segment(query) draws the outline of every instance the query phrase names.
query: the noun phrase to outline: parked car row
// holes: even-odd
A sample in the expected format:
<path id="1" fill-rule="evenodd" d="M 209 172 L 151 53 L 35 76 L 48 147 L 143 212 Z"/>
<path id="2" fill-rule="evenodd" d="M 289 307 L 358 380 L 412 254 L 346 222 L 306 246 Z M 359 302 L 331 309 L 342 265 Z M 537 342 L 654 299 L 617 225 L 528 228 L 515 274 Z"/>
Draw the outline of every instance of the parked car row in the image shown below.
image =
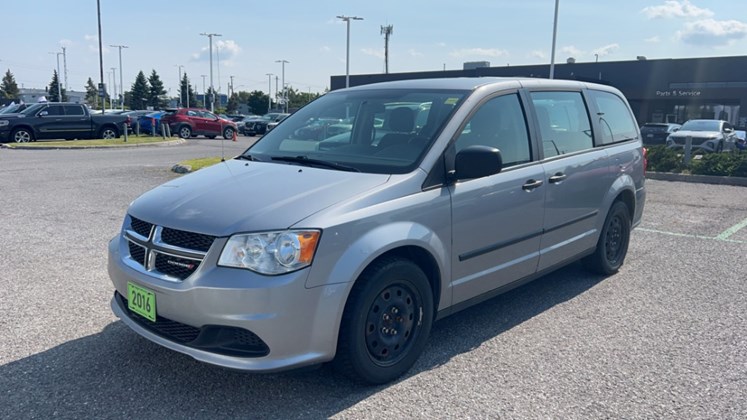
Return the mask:
<path id="1" fill-rule="evenodd" d="M 285 113 L 268 113 L 262 116 L 254 116 L 246 117 L 244 121 L 240 122 L 241 126 L 240 127 L 241 133 L 248 136 L 263 135 L 268 131 L 268 126 L 268 125 L 272 124 L 269 129 L 271 129 L 291 114 Z"/>
<path id="2" fill-rule="evenodd" d="M 161 119 L 161 124 L 167 124 L 171 133 L 185 139 L 201 135 L 212 139 L 222 135 L 225 139 L 232 139 L 238 131 L 237 124 L 231 120 L 222 118 L 205 109 L 197 108 L 177 108 L 175 109 L 167 109 Z"/>

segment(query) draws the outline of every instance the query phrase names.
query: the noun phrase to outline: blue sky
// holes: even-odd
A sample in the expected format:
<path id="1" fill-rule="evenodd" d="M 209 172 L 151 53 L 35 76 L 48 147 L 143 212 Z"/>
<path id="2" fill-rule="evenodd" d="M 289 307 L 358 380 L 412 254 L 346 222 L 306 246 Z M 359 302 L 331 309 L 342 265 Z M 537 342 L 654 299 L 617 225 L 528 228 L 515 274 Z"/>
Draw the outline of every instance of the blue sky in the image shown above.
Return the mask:
<path id="1" fill-rule="evenodd" d="M 554 0 L 478 0 L 448 1 L 442 0 L 314 1 L 288 0 L 281 2 L 245 0 L 198 1 L 194 0 L 101 0 L 105 72 L 119 65 L 117 49 L 108 46 L 119 43 L 130 47 L 122 50 L 125 88 L 129 89 L 138 71 L 157 71 L 169 89 L 175 93 L 180 64 L 200 93 L 203 75 L 209 75 L 208 39 L 201 32 L 221 33 L 222 37 L 215 38 L 214 83 L 225 93 L 232 74 L 235 90 L 268 90 L 268 72 L 281 76 L 281 66 L 276 60 L 289 60 L 285 67 L 285 83 L 302 91 L 322 92 L 329 84 L 329 76 L 345 74 L 346 26 L 336 15 L 360 16 L 365 20 L 351 22 L 350 74 L 384 72 L 384 38 L 381 34 L 381 25 L 393 25 L 389 53 L 390 73 L 461 68 L 464 61 L 488 61 L 494 66 L 550 63 Z M 572 55 L 578 61 L 609 61 L 631 60 L 642 54 L 650 59 L 747 55 L 747 5 L 744 0 L 560 0 L 556 62 L 563 62 Z M 10 69 L 20 86 L 37 88 L 47 85 L 56 66 L 55 52 L 66 46 L 69 89 L 81 90 L 89 76 L 98 83 L 99 69 L 95 0 L 30 0 L 3 2 L 3 28 L 6 35 L 0 47 L 0 69 Z"/>

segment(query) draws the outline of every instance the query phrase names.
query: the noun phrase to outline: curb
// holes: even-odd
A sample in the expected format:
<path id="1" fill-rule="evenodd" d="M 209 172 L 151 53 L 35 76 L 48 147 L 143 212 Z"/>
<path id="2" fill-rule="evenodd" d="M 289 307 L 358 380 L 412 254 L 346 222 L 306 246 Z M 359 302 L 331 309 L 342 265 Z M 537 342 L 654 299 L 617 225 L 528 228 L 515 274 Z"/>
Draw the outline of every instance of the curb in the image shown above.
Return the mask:
<path id="1" fill-rule="evenodd" d="M 34 147 L 18 145 L 0 144 L 0 148 L 11 150 L 71 150 L 94 149 L 114 149 L 125 148 L 148 147 L 170 146 L 184 143 L 187 141 L 183 139 L 176 139 L 163 142 L 153 143 L 143 143 L 127 145 L 105 146 L 106 145 L 90 146 L 42 146 Z"/>
<path id="2" fill-rule="evenodd" d="M 747 178 L 739 177 L 712 176 L 704 175 L 689 175 L 672 173 L 650 172 L 646 172 L 646 178 L 649 179 L 668 181 L 713 184 L 720 185 L 743 186 L 747 186 Z"/>

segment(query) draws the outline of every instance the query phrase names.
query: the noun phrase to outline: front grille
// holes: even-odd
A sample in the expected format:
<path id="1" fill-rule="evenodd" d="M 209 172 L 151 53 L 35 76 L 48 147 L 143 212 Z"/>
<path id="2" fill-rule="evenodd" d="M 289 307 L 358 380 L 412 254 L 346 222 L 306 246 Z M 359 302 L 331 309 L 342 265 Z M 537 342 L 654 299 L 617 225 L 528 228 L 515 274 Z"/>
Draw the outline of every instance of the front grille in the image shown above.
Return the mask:
<path id="1" fill-rule="evenodd" d="M 166 254 L 156 252 L 154 257 L 155 259 L 155 267 L 157 271 L 169 276 L 178 278 L 183 280 L 193 273 L 199 266 L 201 261 L 183 258 Z"/>
<path id="2" fill-rule="evenodd" d="M 150 234 L 153 224 L 146 222 L 131 216 L 131 226 L 133 231 L 146 238 L 150 237 Z"/>
<path id="3" fill-rule="evenodd" d="M 186 346 L 203 350 L 218 354 L 240 357 L 261 357 L 269 354 L 269 348 L 265 342 L 251 331 L 241 328 L 229 326 L 212 325 L 204 326 L 200 328 L 194 327 L 157 315 L 155 323 L 131 311 L 128 307 L 127 299 L 115 291 L 115 301 L 128 317 L 144 328 L 162 337 Z"/>
<path id="4" fill-rule="evenodd" d="M 128 241 L 129 250 L 131 258 L 136 261 L 141 265 L 145 266 L 145 255 L 146 251 L 145 248 L 130 241 Z"/>
<path id="5" fill-rule="evenodd" d="M 165 243 L 183 248 L 196 250 L 202 252 L 207 252 L 212 244 L 216 237 L 202 234 L 184 231 L 168 228 L 163 228 L 161 235 L 161 240 Z"/>

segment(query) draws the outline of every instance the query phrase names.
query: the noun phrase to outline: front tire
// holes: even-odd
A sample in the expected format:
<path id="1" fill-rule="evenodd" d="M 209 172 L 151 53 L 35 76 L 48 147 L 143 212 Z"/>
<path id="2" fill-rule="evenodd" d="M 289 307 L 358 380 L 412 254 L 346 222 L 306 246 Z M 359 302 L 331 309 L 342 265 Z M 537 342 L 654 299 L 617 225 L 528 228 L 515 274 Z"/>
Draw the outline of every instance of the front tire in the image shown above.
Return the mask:
<path id="1" fill-rule="evenodd" d="M 23 128 L 14 131 L 12 137 L 16 143 L 25 143 L 30 142 L 35 140 L 33 134 L 30 130 Z"/>
<path id="2" fill-rule="evenodd" d="M 336 370 L 352 378 L 375 384 L 382 384 L 393 380 L 405 373 L 416 361 L 425 347 L 433 321 L 434 313 L 434 300 L 429 281 L 423 271 L 411 261 L 393 257 L 386 257 L 366 269 L 353 288 L 344 311 L 338 341 L 337 353 L 334 363 Z"/>
<path id="3" fill-rule="evenodd" d="M 224 139 L 228 140 L 232 140 L 235 132 L 232 127 L 230 127 L 224 129 L 223 134 Z"/>
<path id="4" fill-rule="evenodd" d="M 590 271 L 604 275 L 610 275 L 616 273 L 623 264 L 627 251 L 629 243 L 631 228 L 630 214 L 627 205 L 620 201 L 616 201 L 611 207 L 606 219 L 594 253 L 584 259 L 584 264 Z"/>

